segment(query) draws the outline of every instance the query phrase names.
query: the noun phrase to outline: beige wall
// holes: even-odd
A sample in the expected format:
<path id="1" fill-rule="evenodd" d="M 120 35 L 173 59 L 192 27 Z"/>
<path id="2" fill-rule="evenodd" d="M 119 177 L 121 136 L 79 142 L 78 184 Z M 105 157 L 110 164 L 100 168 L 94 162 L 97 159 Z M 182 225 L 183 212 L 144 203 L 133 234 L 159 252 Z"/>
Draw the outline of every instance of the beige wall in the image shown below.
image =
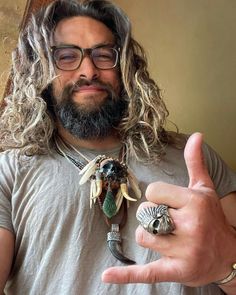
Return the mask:
<path id="1" fill-rule="evenodd" d="M 147 49 L 151 73 L 163 91 L 164 98 L 170 111 L 170 119 L 176 123 L 182 132 L 190 133 L 194 131 L 204 132 L 206 141 L 211 144 L 232 168 L 236 169 L 236 79 L 236 27 L 235 22 L 236 0 L 231 0 L 113 0 L 127 12 L 133 22 L 134 35 L 143 45 Z M 21 19 L 26 0 L 18 0 L 10 1 L 0 0 L 0 95 L 1 95 L 9 67 L 9 56 L 17 38 L 17 29 Z"/>
<path id="2" fill-rule="evenodd" d="M 151 73 L 163 91 L 164 98 L 170 111 L 170 119 L 176 123 L 182 132 L 189 133 L 200 131 L 205 134 L 205 140 L 214 147 L 217 151 L 232 168 L 236 170 L 236 25 L 235 21 L 236 1 L 232 0 L 113 0 L 126 11 L 132 21 L 135 38 L 147 49 Z"/>
<path id="3" fill-rule="evenodd" d="M 21 21 L 25 6 L 27 0 L 16 0 L 12 1 L 6 0 L 0 0 L 0 99 L 1 99 L 9 73 L 10 58 L 12 50 L 15 46 L 18 36 L 18 29 Z"/>

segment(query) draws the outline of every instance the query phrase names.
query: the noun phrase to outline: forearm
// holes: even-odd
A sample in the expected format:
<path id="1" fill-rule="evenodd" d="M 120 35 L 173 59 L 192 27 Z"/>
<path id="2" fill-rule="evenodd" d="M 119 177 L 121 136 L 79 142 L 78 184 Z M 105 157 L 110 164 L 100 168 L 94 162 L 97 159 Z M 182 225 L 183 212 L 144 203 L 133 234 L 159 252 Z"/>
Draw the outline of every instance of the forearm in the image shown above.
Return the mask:
<path id="1" fill-rule="evenodd" d="M 5 285 L 9 275 L 11 268 L 14 250 L 14 238 L 13 234 L 9 231 L 2 228 L 0 228 L 0 277 L 0 295 L 4 295 L 4 291 Z"/>
<path id="2" fill-rule="evenodd" d="M 8 276 L 10 272 L 10 268 L 2 268 L 2 271 L 0 273 L 0 295 L 5 295 L 4 290 L 8 277 Z"/>

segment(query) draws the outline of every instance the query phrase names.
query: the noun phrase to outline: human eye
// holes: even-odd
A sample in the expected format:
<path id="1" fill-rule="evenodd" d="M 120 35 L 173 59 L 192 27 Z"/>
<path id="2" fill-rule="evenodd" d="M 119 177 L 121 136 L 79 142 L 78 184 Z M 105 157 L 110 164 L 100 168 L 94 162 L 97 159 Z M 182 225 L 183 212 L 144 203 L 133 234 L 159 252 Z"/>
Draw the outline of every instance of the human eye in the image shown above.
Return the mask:
<path id="1" fill-rule="evenodd" d="M 55 58 L 57 61 L 57 62 L 65 64 L 66 63 L 71 63 L 75 61 L 80 58 L 80 56 L 77 51 L 76 49 L 68 48 L 60 48 L 62 49 L 57 49 L 55 52 Z"/>
<path id="2" fill-rule="evenodd" d="M 114 59 L 115 57 L 115 53 L 113 49 L 111 48 L 95 48 L 93 51 L 93 56 L 96 60 L 105 61 L 110 61 Z"/>

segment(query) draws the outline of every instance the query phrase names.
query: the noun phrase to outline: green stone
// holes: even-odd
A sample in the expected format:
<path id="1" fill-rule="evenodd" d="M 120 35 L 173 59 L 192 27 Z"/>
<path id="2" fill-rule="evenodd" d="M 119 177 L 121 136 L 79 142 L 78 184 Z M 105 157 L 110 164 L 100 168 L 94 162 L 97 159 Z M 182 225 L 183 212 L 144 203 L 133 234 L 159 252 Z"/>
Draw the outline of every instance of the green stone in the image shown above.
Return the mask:
<path id="1" fill-rule="evenodd" d="M 106 194 L 105 199 L 103 203 L 103 204 L 102 208 L 105 215 L 109 218 L 113 217 L 116 214 L 117 208 L 115 201 L 115 199 L 113 195 L 112 191 L 108 191 Z"/>

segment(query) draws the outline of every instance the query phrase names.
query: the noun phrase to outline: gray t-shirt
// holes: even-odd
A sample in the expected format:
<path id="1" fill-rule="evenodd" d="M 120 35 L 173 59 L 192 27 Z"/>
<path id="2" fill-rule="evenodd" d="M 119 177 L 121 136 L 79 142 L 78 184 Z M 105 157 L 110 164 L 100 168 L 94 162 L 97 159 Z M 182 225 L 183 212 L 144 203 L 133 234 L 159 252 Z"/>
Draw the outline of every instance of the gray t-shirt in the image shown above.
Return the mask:
<path id="1" fill-rule="evenodd" d="M 213 284 L 197 288 L 190 288 L 177 283 L 137 284 L 119 285 L 102 283 L 101 274 L 108 267 L 122 264 L 113 257 L 107 247 L 106 236 L 109 230 L 99 206 L 89 209 L 89 183 L 79 186 L 80 175 L 78 170 L 62 156 L 55 152 L 50 155 L 44 155 L 29 157 L 19 155 L 19 150 L 0 153 L 0 226 L 13 232 L 16 238 L 14 263 L 5 291 L 7 295 L 92 295 L 96 294 L 147 295 L 218 295 L 223 293 L 217 286 Z M 183 186 L 188 186 L 188 176 L 183 156 L 183 151 L 168 146 L 165 156 L 159 165 L 148 166 L 129 160 L 128 166 L 132 169 L 138 180 L 143 193 L 141 201 L 131 203 L 128 212 L 128 218 L 125 226 L 122 230 L 122 245 L 124 254 L 139 264 L 143 264 L 157 259 L 159 255 L 148 249 L 144 249 L 135 243 L 135 230 L 138 224 L 135 215 L 140 202 L 145 201 L 144 191 L 150 182 L 161 180 L 166 182 Z M 204 145 L 204 151 L 209 171 L 220 197 L 236 190 L 236 176 L 210 148 Z M 99 152 L 82 150 L 88 158 L 92 159 L 98 154 L 104 154 L 103 150 Z M 115 149 L 106 154 L 117 158 L 119 148 Z M 73 156 L 79 158 L 78 154 Z"/>

